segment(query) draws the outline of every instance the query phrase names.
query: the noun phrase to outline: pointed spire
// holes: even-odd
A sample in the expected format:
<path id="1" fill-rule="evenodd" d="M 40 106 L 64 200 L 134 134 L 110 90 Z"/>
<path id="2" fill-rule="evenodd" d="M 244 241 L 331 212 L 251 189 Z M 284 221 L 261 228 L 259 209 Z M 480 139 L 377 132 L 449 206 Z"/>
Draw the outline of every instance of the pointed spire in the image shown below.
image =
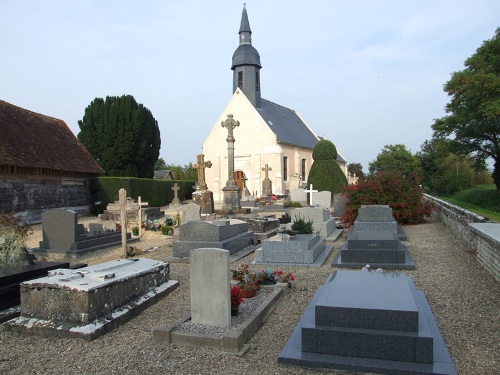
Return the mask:
<path id="1" fill-rule="evenodd" d="M 242 12 L 242 16 L 239 33 L 246 32 L 252 33 L 251 32 L 250 25 L 249 23 L 248 16 L 246 8 L 246 4 L 244 3 L 243 11 Z"/>

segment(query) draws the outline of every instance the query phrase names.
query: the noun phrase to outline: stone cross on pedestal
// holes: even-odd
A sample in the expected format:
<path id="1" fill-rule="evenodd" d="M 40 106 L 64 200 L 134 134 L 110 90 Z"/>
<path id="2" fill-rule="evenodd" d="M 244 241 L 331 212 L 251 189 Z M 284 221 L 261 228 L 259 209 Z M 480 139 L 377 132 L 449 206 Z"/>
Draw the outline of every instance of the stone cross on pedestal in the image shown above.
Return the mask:
<path id="1" fill-rule="evenodd" d="M 268 174 L 268 172 L 272 170 L 272 168 L 267 165 L 269 164 L 265 164 L 265 165 L 262 169 L 263 172 L 264 170 L 265 174 L 265 179 L 269 179 Z"/>
<path id="2" fill-rule="evenodd" d="M 210 161 L 204 161 L 204 155 L 202 154 L 198 154 L 197 157 L 197 163 L 192 166 L 195 168 L 197 168 L 198 172 L 198 184 L 196 185 L 196 189 L 204 190 L 208 189 L 205 178 L 205 168 L 211 168 L 212 164 Z"/>
<path id="3" fill-rule="evenodd" d="M 263 181 L 262 182 L 262 195 L 265 196 L 271 196 L 272 194 L 272 183 L 268 176 L 268 172 L 272 170 L 272 168 L 267 164 L 265 164 L 264 168 L 260 169 L 265 172 L 265 177 Z"/>
<path id="4" fill-rule="evenodd" d="M 140 207 L 137 203 L 133 203 L 131 199 L 126 199 L 126 190 L 122 188 L 119 191 L 119 199 L 118 203 L 112 203 L 107 205 L 107 211 L 114 212 L 120 212 L 120 219 L 121 231 L 122 245 L 123 257 L 126 258 L 127 256 L 127 241 L 126 237 L 127 231 L 127 211 L 133 211 L 137 212 Z"/>
<path id="5" fill-rule="evenodd" d="M 180 190 L 180 187 L 176 184 L 178 183 L 174 183 L 173 187 L 171 188 L 174 192 L 174 197 L 172 201 L 172 204 L 180 204 L 180 201 L 178 197 L 178 190 Z"/>
<path id="6" fill-rule="evenodd" d="M 234 179 L 234 144 L 235 140 L 233 136 L 233 129 L 240 125 L 239 121 L 234 120 L 233 115 L 228 113 L 226 121 L 221 122 L 221 126 L 228 129 L 228 136 L 226 140 L 228 144 L 228 178 L 226 185 L 223 189 L 223 209 L 231 211 L 238 210 L 240 206 L 239 189 Z"/>
<path id="7" fill-rule="evenodd" d="M 312 206 L 313 204 L 313 193 L 315 193 L 319 191 L 317 190 L 313 190 L 313 186 L 311 183 L 310 186 L 309 190 L 306 189 L 305 191 L 306 193 L 310 193 L 309 205 Z"/>

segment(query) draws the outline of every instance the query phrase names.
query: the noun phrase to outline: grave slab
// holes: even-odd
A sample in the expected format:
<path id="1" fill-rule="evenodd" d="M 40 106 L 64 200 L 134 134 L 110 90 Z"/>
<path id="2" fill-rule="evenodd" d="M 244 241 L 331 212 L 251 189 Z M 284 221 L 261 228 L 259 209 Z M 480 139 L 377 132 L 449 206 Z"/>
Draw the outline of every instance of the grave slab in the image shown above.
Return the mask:
<path id="1" fill-rule="evenodd" d="M 49 276 L 21 283 L 21 316 L 6 323 L 8 329 L 29 334 L 33 333 L 51 337 L 76 337 L 88 339 L 94 339 L 130 319 L 168 293 L 178 285 L 178 281 L 170 280 L 170 267 L 168 263 L 144 258 L 117 260 L 75 270 L 57 269 L 49 272 Z"/>
<path id="2" fill-rule="evenodd" d="M 200 248 L 218 248 L 228 250 L 232 254 L 243 249 L 252 244 L 254 239 L 253 232 L 248 229 L 249 224 L 243 221 L 235 219 L 227 220 L 199 221 L 182 224 L 179 228 L 179 240 L 174 241 L 173 246 L 173 257 L 182 258 L 189 257 L 192 250 Z"/>
<path id="3" fill-rule="evenodd" d="M 351 268 L 360 269 L 368 264 L 373 268 L 380 268 L 392 270 L 415 269 L 415 265 L 411 256 L 407 248 L 392 231 L 355 231 L 351 232 L 346 242 L 342 245 L 340 250 L 333 259 L 331 266 L 337 268 Z"/>
<path id="4" fill-rule="evenodd" d="M 403 229 L 396 221 L 392 215 L 392 209 L 387 205 L 362 205 L 358 211 L 358 215 L 354 223 L 353 230 L 358 231 L 391 231 L 399 237 L 401 241 L 407 240 L 406 234 Z M 346 234 L 348 235 L 353 231 L 350 231 Z"/>
<path id="5" fill-rule="evenodd" d="M 287 364 L 317 368 L 327 368 L 358 372 L 390 374 L 457 374 L 423 292 L 417 291 L 410 277 L 402 273 L 388 273 L 344 271 L 336 271 L 316 293 L 301 319 L 278 357 L 278 362 Z"/>
<path id="6" fill-rule="evenodd" d="M 320 267 L 334 248 L 331 246 L 327 246 L 324 238 L 318 235 L 308 234 L 298 234 L 294 236 L 290 236 L 287 234 L 279 234 L 268 239 L 261 241 L 261 247 L 255 251 L 255 255 L 254 264 L 278 265 L 311 266 Z"/>

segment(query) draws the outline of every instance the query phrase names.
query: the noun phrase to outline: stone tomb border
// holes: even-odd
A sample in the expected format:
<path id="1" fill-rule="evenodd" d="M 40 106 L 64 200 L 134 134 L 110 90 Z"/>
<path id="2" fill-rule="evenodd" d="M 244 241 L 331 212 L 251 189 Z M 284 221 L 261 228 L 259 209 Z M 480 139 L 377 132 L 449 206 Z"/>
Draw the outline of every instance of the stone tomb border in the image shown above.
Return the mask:
<path id="1" fill-rule="evenodd" d="M 288 285 L 287 283 L 279 283 L 271 287 L 272 292 L 250 315 L 241 325 L 236 326 L 232 326 L 221 335 L 183 331 L 176 329 L 182 324 L 189 321 L 192 318 L 190 312 L 180 319 L 172 323 L 165 323 L 156 327 L 153 332 L 153 338 L 158 343 L 163 343 L 168 345 L 173 344 L 180 346 L 202 347 L 216 349 L 220 350 L 226 353 L 241 356 L 245 354 L 250 348 L 248 342 L 264 323 L 278 305 L 286 292 Z M 270 287 L 265 286 L 266 289 Z"/>

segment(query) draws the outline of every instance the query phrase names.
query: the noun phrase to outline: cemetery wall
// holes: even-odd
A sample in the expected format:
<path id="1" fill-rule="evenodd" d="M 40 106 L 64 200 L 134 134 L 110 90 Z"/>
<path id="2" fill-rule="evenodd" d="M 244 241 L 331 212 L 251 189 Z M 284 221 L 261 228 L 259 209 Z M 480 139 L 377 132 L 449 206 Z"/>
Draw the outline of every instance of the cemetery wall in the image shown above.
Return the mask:
<path id="1" fill-rule="evenodd" d="M 470 224 L 479 223 L 491 223 L 491 221 L 473 213 L 444 201 L 438 199 L 428 195 L 424 195 L 426 199 L 431 200 L 435 205 L 437 209 L 435 213 L 441 222 L 445 225 L 458 237 L 461 242 L 465 244 L 466 248 L 487 271 L 494 276 L 497 281 L 500 281 L 500 242 L 490 236 L 479 228 L 470 226 Z"/>
<path id="2" fill-rule="evenodd" d="M 0 211 L 21 213 L 25 217 L 27 221 L 32 223 L 39 222 L 41 213 L 47 210 L 60 207 L 73 208 L 79 208 L 78 212 L 85 213 L 89 213 L 93 203 L 90 187 L 90 180 L 85 178 L 70 178 L 51 176 L 40 177 L 24 176 L 25 178 L 0 176 Z"/>

